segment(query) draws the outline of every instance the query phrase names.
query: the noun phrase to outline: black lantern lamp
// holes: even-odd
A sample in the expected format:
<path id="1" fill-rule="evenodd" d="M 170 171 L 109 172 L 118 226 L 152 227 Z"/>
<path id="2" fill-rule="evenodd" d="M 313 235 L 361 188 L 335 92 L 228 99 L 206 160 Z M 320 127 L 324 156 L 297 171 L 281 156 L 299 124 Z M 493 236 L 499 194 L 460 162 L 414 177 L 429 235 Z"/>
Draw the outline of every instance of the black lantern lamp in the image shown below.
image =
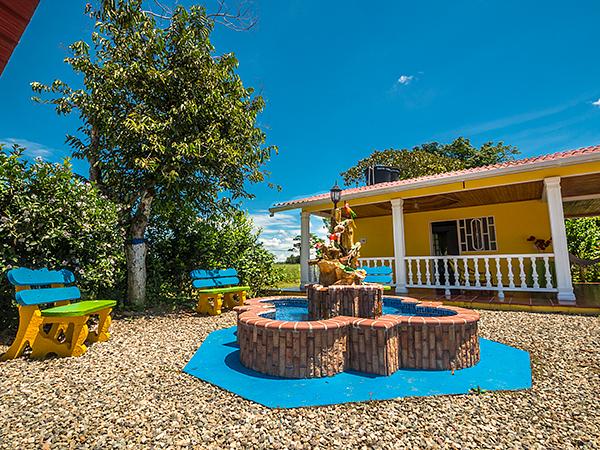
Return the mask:
<path id="1" fill-rule="evenodd" d="M 337 182 L 337 180 L 335 184 L 330 190 L 330 197 L 335 209 L 337 208 L 337 204 L 341 199 L 341 195 L 342 189 L 338 186 Z"/>

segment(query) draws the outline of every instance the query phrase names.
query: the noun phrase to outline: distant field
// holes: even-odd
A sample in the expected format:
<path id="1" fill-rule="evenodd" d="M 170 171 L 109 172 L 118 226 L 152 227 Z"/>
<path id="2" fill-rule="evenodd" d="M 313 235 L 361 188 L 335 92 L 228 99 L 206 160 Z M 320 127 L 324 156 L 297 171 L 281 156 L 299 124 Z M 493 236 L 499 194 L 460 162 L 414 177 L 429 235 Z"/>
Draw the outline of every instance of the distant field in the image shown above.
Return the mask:
<path id="1" fill-rule="evenodd" d="M 300 283 L 300 264 L 293 264 L 277 263 L 276 268 L 282 275 L 282 280 L 275 287 L 282 288 L 297 287 Z"/>

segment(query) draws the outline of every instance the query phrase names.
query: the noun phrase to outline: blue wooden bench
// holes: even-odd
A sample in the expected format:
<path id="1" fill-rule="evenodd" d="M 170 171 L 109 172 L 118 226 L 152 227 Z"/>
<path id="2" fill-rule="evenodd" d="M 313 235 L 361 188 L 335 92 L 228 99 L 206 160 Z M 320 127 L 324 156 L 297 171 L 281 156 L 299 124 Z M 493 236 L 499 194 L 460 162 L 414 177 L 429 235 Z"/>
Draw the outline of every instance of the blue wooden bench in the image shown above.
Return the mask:
<path id="1" fill-rule="evenodd" d="M 250 287 L 241 285 L 236 270 L 232 268 L 221 270 L 195 270 L 190 273 L 192 280 L 192 286 L 197 290 L 198 298 L 196 311 L 203 314 L 216 315 L 220 314 L 224 302 L 226 307 L 230 308 L 243 305 L 246 298 L 246 294 Z"/>
<path id="2" fill-rule="evenodd" d="M 365 270 L 367 274 L 363 281 L 366 283 L 370 283 L 379 284 L 383 285 L 384 290 L 387 291 L 391 290 L 391 284 L 393 281 L 392 272 L 392 268 L 388 266 L 379 266 L 375 267 L 362 267 L 361 269 Z"/>
<path id="3" fill-rule="evenodd" d="M 15 298 L 19 311 L 19 326 L 15 340 L 6 353 L 2 354 L 2 360 L 14 359 L 22 355 L 28 344 L 31 349 L 31 358 L 42 358 L 50 354 L 61 356 L 81 356 L 87 349 L 85 342 L 97 342 L 109 340 L 110 335 L 108 331 L 111 322 L 110 313 L 116 302 L 112 300 L 96 300 L 80 301 L 80 290 L 74 285 L 75 281 L 73 273 L 67 270 L 51 271 L 46 269 L 34 270 L 23 268 L 9 270 L 7 278 L 15 287 Z M 98 316 L 98 324 L 95 331 L 90 332 L 87 325 L 90 316 Z M 49 304 L 54 306 L 43 307 Z"/>

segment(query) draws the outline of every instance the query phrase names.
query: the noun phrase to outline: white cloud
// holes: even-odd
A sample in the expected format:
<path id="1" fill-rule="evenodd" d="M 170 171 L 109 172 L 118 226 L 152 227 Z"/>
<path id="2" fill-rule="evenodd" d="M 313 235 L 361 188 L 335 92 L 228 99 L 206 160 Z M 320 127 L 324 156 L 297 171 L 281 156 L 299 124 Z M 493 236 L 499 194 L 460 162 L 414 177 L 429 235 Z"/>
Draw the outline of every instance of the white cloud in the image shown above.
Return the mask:
<path id="1" fill-rule="evenodd" d="M 46 146 L 43 144 L 31 141 L 25 139 L 13 138 L 4 138 L 0 139 L 0 143 L 4 143 L 10 145 L 16 144 L 25 149 L 24 154 L 29 157 L 33 158 L 37 158 L 48 159 L 54 155 L 61 153 L 56 149 Z"/>
<path id="2" fill-rule="evenodd" d="M 266 249 L 270 251 L 276 255 L 278 261 L 283 261 L 292 254 L 289 249 L 293 248 L 294 238 L 300 234 L 300 213 L 286 212 L 278 213 L 271 217 L 269 212 L 265 210 L 260 210 L 255 213 L 250 214 L 257 230 L 261 229 L 260 240 Z M 321 218 L 316 216 L 311 216 L 311 232 L 322 238 L 325 237 L 326 232 Z"/>
<path id="3" fill-rule="evenodd" d="M 593 102 L 592 101 L 592 105 L 600 108 L 600 97 L 597 101 Z"/>
<path id="4" fill-rule="evenodd" d="M 402 75 L 398 78 L 397 83 L 403 85 L 408 85 L 412 80 L 413 82 L 414 77 L 413 75 Z"/>

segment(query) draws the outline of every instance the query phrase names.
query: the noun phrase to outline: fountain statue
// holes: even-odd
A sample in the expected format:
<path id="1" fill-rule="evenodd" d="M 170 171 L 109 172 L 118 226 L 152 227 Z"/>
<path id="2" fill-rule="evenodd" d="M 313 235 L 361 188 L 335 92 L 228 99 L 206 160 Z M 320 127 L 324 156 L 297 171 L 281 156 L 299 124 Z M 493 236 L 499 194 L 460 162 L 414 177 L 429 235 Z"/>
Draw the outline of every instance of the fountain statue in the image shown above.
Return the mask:
<path id="1" fill-rule="evenodd" d="M 354 242 L 354 233 L 356 226 L 354 220 L 356 215 L 346 201 L 343 207 L 333 207 L 329 224 L 329 243 L 319 242 L 316 247 L 316 259 L 310 260 L 309 264 L 319 266 L 319 284 L 325 287 L 333 285 L 361 285 L 367 273 L 358 267 L 358 261 L 361 246 L 360 242 Z"/>
<path id="2" fill-rule="evenodd" d="M 355 221 L 356 215 L 347 202 L 340 208 L 334 206 L 329 223 L 329 243 L 321 242 L 316 245 L 316 258 L 308 263 L 319 266 L 319 284 L 307 285 L 308 311 L 310 320 L 317 320 L 328 319 L 339 315 L 366 318 L 378 318 L 382 313 L 383 286 L 364 282 L 366 271 L 358 268 L 361 246 L 360 242 L 354 242 Z"/>

